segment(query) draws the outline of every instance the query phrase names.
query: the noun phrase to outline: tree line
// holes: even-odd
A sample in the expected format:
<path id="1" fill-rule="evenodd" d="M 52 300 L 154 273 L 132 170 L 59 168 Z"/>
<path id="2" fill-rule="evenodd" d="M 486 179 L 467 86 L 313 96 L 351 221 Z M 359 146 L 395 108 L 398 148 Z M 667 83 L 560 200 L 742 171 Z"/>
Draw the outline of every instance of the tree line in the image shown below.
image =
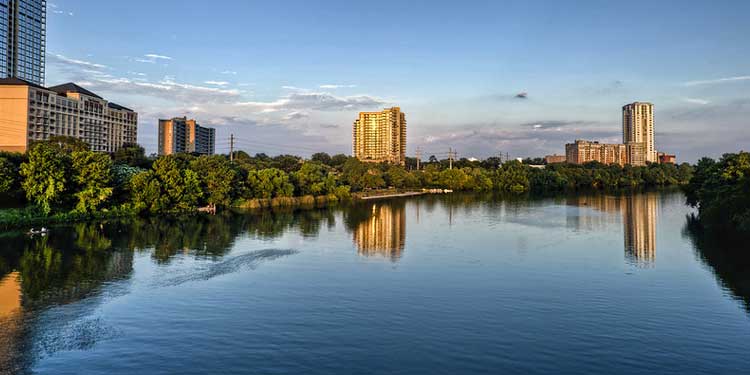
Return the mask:
<path id="1" fill-rule="evenodd" d="M 724 154 L 718 161 L 708 158 L 701 159 L 695 167 L 693 179 L 684 188 L 687 198 L 687 202 L 698 209 L 698 223 L 713 233 L 721 235 L 737 235 L 750 236 L 750 153 L 746 152 Z"/>
<path id="2" fill-rule="evenodd" d="M 451 170 L 446 161 L 433 158 L 416 171 L 413 158 L 405 166 L 365 163 L 343 154 L 333 155 L 318 153 L 307 159 L 292 155 L 269 156 L 261 153 L 253 156 L 241 151 L 235 153 L 232 160 L 226 155 L 202 156 L 183 154 L 148 158 L 140 145 L 128 145 L 112 154 L 91 152 L 85 142 L 69 137 L 57 137 L 47 141 L 33 143 L 25 154 L 0 153 L 0 194 L 33 207 L 44 215 L 65 213 L 88 214 L 110 210 L 139 213 L 161 213 L 187 211 L 206 205 L 226 206 L 241 205 L 242 201 L 307 196 L 327 196 L 335 200 L 347 199 L 354 193 L 387 188 L 402 189 L 438 188 L 459 191 L 504 192 L 508 193 L 553 192 L 583 189 L 606 189 L 687 184 L 694 171 L 689 164 L 675 165 L 653 164 L 643 167 L 608 165 L 593 163 L 582 165 L 556 164 L 540 169 L 515 161 L 502 163 L 496 157 L 480 161 L 456 160 Z"/>

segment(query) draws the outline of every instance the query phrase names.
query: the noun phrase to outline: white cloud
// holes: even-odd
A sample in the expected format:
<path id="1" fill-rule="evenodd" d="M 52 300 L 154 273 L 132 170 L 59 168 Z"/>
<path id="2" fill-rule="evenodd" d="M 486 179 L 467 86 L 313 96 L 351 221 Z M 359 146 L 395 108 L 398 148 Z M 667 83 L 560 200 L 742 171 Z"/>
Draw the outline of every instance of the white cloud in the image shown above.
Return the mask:
<path id="1" fill-rule="evenodd" d="M 706 105 L 712 103 L 709 101 L 704 99 L 694 98 L 685 98 L 682 100 L 688 103 L 702 105 Z"/>
<path id="2" fill-rule="evenodd" d="M 301 88 L 298 87 L 285 85 L 285 86 L 280 87 L 285 90 L 295 91 L 306 92 L 310 91 L 309 89 Z"/>
<path id="3" fill-rule="evenodd" d="M 81 68 L 86 69 L 95 69 L 100 70 L 109 68 L 105 65 L 91 62 L 77 59 L 69 58 L 64 56 L 60 54 L 52 54 L 47 56 L 52 58 L 50 62 L 56 64 L 72 66 Z"/>
<path id="4" fill-rule="evenodd" d="M 221 74 L 228 75 L 235 75 L 239 74 L 235 71 L 225 70 L 227 71 L 222 71 Z"/>
<path id="5" fill-rule="evenodd" d="M 326 93 L 304 92 L 298 91 L 270 102 L 255 102 L 253 101 L 236 103 L 236 106 L 254 109 L 256 112 L 268 108 L 282 110 L 305 110 L 328 111 L 337 111 L 375 108 L 383 105 L 385 101 L 379 98 L 365 95 L 345 96 L 337 96 Z"/>
<path id="6" fill-rule="evenodd" d="M 331 89 L 350 88 L 354 88 L 358 86 L 354 85 L 350 85 L 352 84 L 347 85 L 335 84 L 322 84 L 324 85 L 320 85 L 319 88 L 324 89 Z"/>
<path id="7" fill-rule="evenodd" d="M 134 59 L 135 62 L 144 63 L 154 64 L 160 61 L 168 61 L 173 60 L 172 57 L 167 56 L 158 54 L 145 54 L 143 57 Z"/>
<path id="8" fill-rule="evenodd" d="M 150 59 L 159 60 L 172 60 L 172 57 L 167 56 L 163 55 L 155 54 L 147 54 L 143 56 Z"/>
<path id="9" fill-rule="evenodd" d="M 293 111 L 282 117 L 282 120 L 287 121 L 297 120 L 309 117 L 309 113 L 302 111 Z"/>
<path id="10" fill-rule="evenodd" d="M 715 84 L 733 82 L 750 80 L 750 76 L 734 76 L 736 77 L 731 77 L 708 80 L 691 81 L 683 83 L 686 86 L 693 86 L 700 85 Z"/>
<path id="11" fill-rule="evenodd" d="M 223 103 L 233 102 L 239 99 L 240 93 L 236 90 L 225 89 L 213 87 L 208 87 L 176 82 L 170 79 L 165 79 L 157 83 L 147 82 L 125 78 L 96 78 L 80 84 L 89 88 L 93 91 L 105 91 L 109 92 L 153 97 L 162 99 L 196 104 L 205 103 Z"/>
<path id="12" fill-rule="evenodd" d="M 229 84 L 229 82 L 223 81 L 216 81 L 208 80 L 210 81 L 205 81 L 204 84 L 210 85 L 221 86 L 225 86 Z"/>

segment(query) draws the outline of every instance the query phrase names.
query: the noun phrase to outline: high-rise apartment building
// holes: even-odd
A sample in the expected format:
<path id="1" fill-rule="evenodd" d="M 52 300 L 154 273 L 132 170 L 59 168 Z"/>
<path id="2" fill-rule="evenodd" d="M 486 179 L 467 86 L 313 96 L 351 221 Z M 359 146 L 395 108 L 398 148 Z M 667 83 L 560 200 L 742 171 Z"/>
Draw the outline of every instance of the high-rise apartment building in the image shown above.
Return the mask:
<path id="1" fill-rule="evenodd" d="M 195 153 L 205 155 L 213 155 L 215 152 L 215 129 L 200 126 L 194 119 L 188 119 L 185 117 L 178 117 L 168 120 L 159 120 L 159 134 L 158 151 L 159 155 L 168 155 L 180 153 Z"/>
<path id="2" fill-rule="evenodd" d="M 96 94 L 73 83 L 46 88 L 17 78 L 2 78 L 0 82 L 0 151 L 25 152 L 31 142 L 45 140 L 55 136 L 68 136 L 78 138 L 89 144 L 92 151 L 114 152 L 125 144 L 137 143 L 137 128 L 138 114 L 128 108 L 109 102 Z"/>
<path id="3" fill-rule="evenodd" d="M 370 162 L 385 162 L 404 165 L 406 158 L 406 120 L 405 115 L 398 106 L 378 112 L 361 112 L 358 119 L 353 124 L 353 155 L 361 161 Z"/>
<path id="4" fill-rule="evenodd" d="M 0 0 L 0 78 L 14 77 L 22 79 L 38 85 L 44 85 L 45 73 L 46 33 L 46 0 Z"/>
<path id="5" fill-rule="evenodd" d="M 654 124 L 654 107 L 652 103 L 638 102 L 634 102 L 623 107 L 623 144 L 643 144 L 642 148 L 634 148 L 638 152 L 642 152 L 642 155 L 634 155 L 633 165 L 642 165 L 648 162 L 654 163 L 658 162 L 657 157 L 657 152 L 655 147 Z"/>

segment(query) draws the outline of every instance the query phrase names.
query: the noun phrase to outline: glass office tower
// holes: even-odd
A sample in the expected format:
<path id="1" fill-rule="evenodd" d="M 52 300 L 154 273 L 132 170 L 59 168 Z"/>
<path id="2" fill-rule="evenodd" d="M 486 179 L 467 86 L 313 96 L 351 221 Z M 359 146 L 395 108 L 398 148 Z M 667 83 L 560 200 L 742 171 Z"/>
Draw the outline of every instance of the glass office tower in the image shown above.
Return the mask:
<path id="1" fill-rule="evenodd" d="M 40 85 L 44 85 L 45 69 L 46 37 L 46 0 L 0 0 L 0 77 L 16 77 Z"/>

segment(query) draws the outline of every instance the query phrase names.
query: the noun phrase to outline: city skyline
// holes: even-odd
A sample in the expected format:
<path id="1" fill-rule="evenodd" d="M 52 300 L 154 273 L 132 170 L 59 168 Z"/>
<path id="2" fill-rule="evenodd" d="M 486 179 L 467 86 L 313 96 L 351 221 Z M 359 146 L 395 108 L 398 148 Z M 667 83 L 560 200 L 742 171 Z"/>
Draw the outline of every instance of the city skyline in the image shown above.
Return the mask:
<path id="1" fill-rule="evenodd" d="M 186 1 L 176 8 L 168 4 L 147 4 L 137 0 L 127 4 L 99 4 L 82 0 L 48 3 L 47 83 L 76 82 L 115 101 L 126 103 L 141 115 L 139 141 L 151 153 L 156 153 L 158 120 L 179 112 L 216 128 L 217 145 L 233 134 L 275 145 L 246 151 L 277 154 L 312 148 L 331 153 L 350 153 L 352 142 L 347 130 L 357 113 L 398 105 L 407 109 L 411 118 L 407 154 L 412 157 L 419 146 L 426 156 L 457 148 L 460 157 L 486 157 L 506 152 L 515 157 L 538 156 L 563 152 L 563 145 L 576 139 L 595 139 L 610 143 L 620 142 L 621 130 L 617 107 L 638 100 L 658 105 L 656 143 L 685 162 L 736 150 L 750 142 L 750 135 L 742 131 L 749 111 L 747 49 L 738 48 L 750 28 L 742 18 L 750 6 L 742 2 L 707 4 L 699 2 L 631 3 L 645 14 L 626 27 L 618 21 L 622 6 L 588 3 L 573 7 L 551 2 L 524 4 L 477 4 L 457 10 L 440 1 L 423 6 L 385 2 L 366 6 L 344 3 L 316 6 L 299 2 L 281 4 L 216 2 L 216 12 L 208 12 L 207 27 L 196 30 L 174 30 L 156 21 L 166 16 L 181 18 L 203 11 L 200 2 Z M 356 28 L 360 20 L 395 6 L 399 11 L 374 32 Z M 114 12 L 140 21 L 112 25 L 104 15 Z M 101 38 L 118 38 L 117 44 L 93 43 Z M 686 10 L 678 17 L 669 16 L 678 4 Z M 707 127 L 717 130 L 707 134 L 702 130 Z M 284 28 L 283 38 L 274 29 Z M 217 154 L 229 151 L 217 146 Z"/>

